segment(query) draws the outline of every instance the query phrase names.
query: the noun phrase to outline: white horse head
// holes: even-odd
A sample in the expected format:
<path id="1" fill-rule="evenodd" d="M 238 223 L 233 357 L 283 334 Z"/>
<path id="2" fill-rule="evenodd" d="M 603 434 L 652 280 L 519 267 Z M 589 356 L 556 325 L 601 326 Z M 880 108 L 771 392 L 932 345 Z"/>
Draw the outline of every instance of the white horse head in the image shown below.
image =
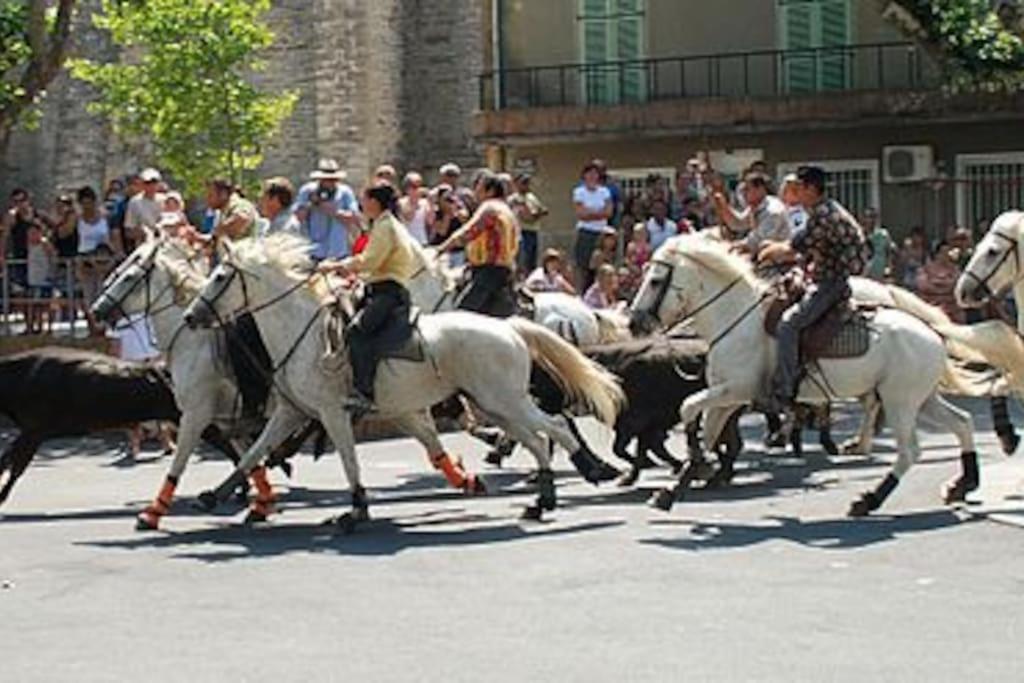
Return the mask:
<path id="1" fill-rule="evenodd" d="M 1024 243 L 1024 211 L 1011 211 L 1002 214 L 994 221 L 989 231 L 977 245 L 973 254 L 956 285 L 955 293 L 958 304 L 966 307 L 980 306 L 990 299 L 998 297 L 1024 278 Z"/>
<path id="2" fill-rule="evenodd" d="M 208 327 L 234 318 L 241 314 L 266 307 L 285 290 L 295 290 L 306 284 L 313 288 L 315 271 L 311 257 L 311 243 L 303 237 L 282 231 L 264 239 L 244 239 L 233 244 L 225 241 L 223 255 L 220 263 L 209 276 L 195 299 L 185 312 L 185 321 L 191 327 Z M 325 287 L 324 298 L 328 296 Z"/>
<path id="3" fill-rule="evenodd" d="M 671 327 L 701 311 L 733 288 L 740 286 L 755 293 L 767 286 L 756 274 L 749 260 L 729 251 L 727 245 L 696 235 L 681 235 L 666 242 L 654 255 L 646 272 L 641 286 L 631 305 L 631 331 L 635 334 L 649 333 L 654 325 L 666 328 Z"/>

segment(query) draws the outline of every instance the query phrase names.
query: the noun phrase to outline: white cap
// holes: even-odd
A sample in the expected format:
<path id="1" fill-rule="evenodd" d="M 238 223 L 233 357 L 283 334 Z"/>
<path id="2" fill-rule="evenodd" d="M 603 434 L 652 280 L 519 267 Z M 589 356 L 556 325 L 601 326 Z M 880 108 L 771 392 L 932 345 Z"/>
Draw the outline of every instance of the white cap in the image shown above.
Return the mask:
<path id="1" fill-rule="evenodd" d="M 451 175 L 460 176 L 462 172 L 461 168 L 457 164 L 451 163 L 446 163 L 440 167 L 439 171 L 439 175 L 443 176 L 447 176 Z"/>
<path id="2" fill-rule="evenodd" d="M 144 182 L 160 182 L 162 178 L 161 172 L 154 168 L 147 168 L 141 172 L 139 177 Z"/>

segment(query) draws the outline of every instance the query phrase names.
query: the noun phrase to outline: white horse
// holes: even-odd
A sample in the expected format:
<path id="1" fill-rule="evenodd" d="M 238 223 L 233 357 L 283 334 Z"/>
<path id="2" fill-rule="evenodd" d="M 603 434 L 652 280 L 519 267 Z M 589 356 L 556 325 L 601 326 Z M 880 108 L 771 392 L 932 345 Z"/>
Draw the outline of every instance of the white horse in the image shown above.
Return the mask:
<path id="1" fill-rule="evenodd" d="M 530 318 L 535 322 L 549 329 L 573 344 L 580 347 L 626 340 L 631 336 L 628 329 L 628 319 L 612 311 L 600 311 L 589 308 L 579 297 L 557 292 L 539 292 L 531 295 L 533 312 Z M 463 269 L 449 269 L 443 257 L 430 250 L 417 247 L 419 265 L 409 284 L 410 296 L 414 305 L 429 314 L 455 310 L 455 294 Z"/>
<path id="2" fill-rule="evenodd" d="M 703 410 L 708 443 L 717 439 L 727 417 L 735 409 L 751 403 L 765 395 L 776 361 L 775 342 L 765 332 L 764 323 L 771 286 L 756 276 L 749 261 L 728 251 L 725 246 L 697 237 L 683 236 L 672 239 L 658 251 L 631 308 L 636 322 L 652 318 L 666 328 L 690 317 L 700 336 L 710 341 L 707 372 L 709 388 L 685 400 L 681 413 L 684 424 L 690 424 Z M 879 508 L 920 455 L 915 426 L 918 415 L 952 430 L 961 445 L 963 472 L 945 488 L 946 502 L 960 501 L 979 484 L 971 415 L 947 403 L 938 394 L 939 382 L 954 375 L 943 339 L 924 322 L 900 310 L 882 309 L 875 314 L 870 350 L 861 358 L 820 360 L 809 369 L 808 380 L 801 384 L 798 401 L 809 404 L 826 402 L 834 398 L 857 398 L 869 403 L 880 399 L 896 435 L 900 454 L 893 468 L 877 488 L 864 494 L 850 506 L 851 516 L 864 516 Z M 674 488 L 659 492 L 654 503 L 667 510 L 696 474 L 689 467 Z"/>
<path id="3" fill-rule="evenodd" d="M 1020 396 L 1024 397 L 1024 305 L 1024 211 L 1009 211 L 999 216 L 992 224 L 989 231 L 978 243 L 955 288 L 957 302 L 963 307 L 979 307 L 992 300 L 999 300 L 1012 288 L 1017 310 L 1016 330 L 1001 321 L 994 320 L 970 326 L 975 329 L 974 337 L 968 341 L 976 347 L 981 347 L 997 366 L 1006 372 L 1012 389 Z"/>
<path id="4" fill-rule="evenodd" d="M 188 329 L 181 320 L 185 308 L 197 294 L 208 273 L 204 259 L 183 242 L 149 235 L 147 240 L 108 276 L 92 310 L 97 319 L 107 319 L 113 316 L 145 315 L 150 319 L 155 337 L 154 341 L 166 361 L 172 380 L 172 388 L 177 405 L 182 412 L 174 457 L 166 477 L 156 497 L 137 517 L 137 529 L 155 530 L 172 503 L 175 491 L 204 430 L 211 424 L 222 426 L 229 432 L 236 424 L 240 395 L 227 363 L 225 340 L 221 331 Z M 273 498 L 264 468 L 256 468 L 251 475 L 259 497 Z"/>
<path id="5" fill-rule="evenodd" d="M 529 449 L 537 460 L 539 493 L 536 503 L 523 514 L 533 520 L 556 506 L 555 485 L 543 434 L 573 453 L 582 448 L 561 419 L 540 412 L 528 394 L 531 363 L 538 363 L 564 386 L 568 394 L 608 424 L 613 423 L 624 397 L 615 379 L 549 330 L 524 320 L 501 321 L 461 312 L 421 316 L 417 326 L 426 358 L 422 361 L 390 359 L 380 362 L 375 388 L 380 417 L 389 418 L 424 445 L 439 469 L 452 466 L 441 444 L 428 408 L 460 391 L 469 397 L 484 413 Z M 346 319 L 352 316 L 351 293 L 330 291 L 322 277 L 311 270 L 308 241 L 293 235 L 279 233 L 264 240 L 245 240 L 230 248 L 184 316 L 190 326 L 211 325 L 243 312 L 252 313 L 274 363 L 276 388 L 287 400 L 280 400 L 266 427 L 230 479 L 201 500 L 211 503 L 227 498 L 232 486 L 263 460 L 269 447 L 310 416 L 320 419 L 339 453 L 352 492 L 352 511 L 338 519 L 346 531 L 368 516 L 368 505 L 357 462 L 350 415 L 343 406 L 351 385 L 348 373 L 335 369 L 336 363 L 324 357 L 328 333 L 321 320 L 333 304 Z"/>

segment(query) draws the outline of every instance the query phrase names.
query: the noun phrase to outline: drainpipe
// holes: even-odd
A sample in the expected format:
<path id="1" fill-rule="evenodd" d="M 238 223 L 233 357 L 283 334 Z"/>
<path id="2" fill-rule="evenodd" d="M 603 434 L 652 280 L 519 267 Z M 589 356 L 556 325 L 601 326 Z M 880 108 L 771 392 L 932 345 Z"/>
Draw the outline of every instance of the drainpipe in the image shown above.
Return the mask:
<path id="1" fill-rule="evenodd" d="M 503 76 L 502 71 L 503 63 L 502 52 L 503 48 L 502 33 L 503 0 L 492 0 L 491 4 L 492 12 L 492 66 L 495 109 L 498 110 L 502 109 L 504 104 L 502 96 L 503 86 Z"/>

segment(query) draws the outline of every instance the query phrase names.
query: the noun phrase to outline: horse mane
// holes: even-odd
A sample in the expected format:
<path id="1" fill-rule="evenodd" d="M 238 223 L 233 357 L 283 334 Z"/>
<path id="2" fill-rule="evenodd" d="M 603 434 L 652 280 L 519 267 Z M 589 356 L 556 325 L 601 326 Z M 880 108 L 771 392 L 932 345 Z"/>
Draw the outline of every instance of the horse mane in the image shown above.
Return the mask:
<path id="1" fill-rule="evenodd" d="M 309 290 L 324 304 L 334 295 L 325 277 L 311 278 L 314 268 L 312 256 L 312 242 L 304 236 L 288 232 L 278 232 L 264 238 L 248 238 L 234 243 L 230 258 L 243 269 L 254 269 L 258 267 L 269 267 L 295 282 L 308 281 Z"/>
<path id="2" fill-rule="evenodd" d="M 197 258 L 198 254 L 186 241 L 176 238 L 168 238 L 163 244 L 158 256 L 161 262 L 168 272 L 176 287 L 182 291 L 189 300 L 198 295 L 209 273 L 207 260 L 203 258 Z"/>
<path id="3" fill-rule="evenodd" d="M 731 251 L 728 244 L 705 237 L 698 233 L 680 235 L 669 239 L 654 255 L 655 260 L 676 262 L 683 259 L 690 259 L 730 280 L 740 279 L 757 292 L 768 284 L 758 276 L 750 259 L 744 256 Z"/>

